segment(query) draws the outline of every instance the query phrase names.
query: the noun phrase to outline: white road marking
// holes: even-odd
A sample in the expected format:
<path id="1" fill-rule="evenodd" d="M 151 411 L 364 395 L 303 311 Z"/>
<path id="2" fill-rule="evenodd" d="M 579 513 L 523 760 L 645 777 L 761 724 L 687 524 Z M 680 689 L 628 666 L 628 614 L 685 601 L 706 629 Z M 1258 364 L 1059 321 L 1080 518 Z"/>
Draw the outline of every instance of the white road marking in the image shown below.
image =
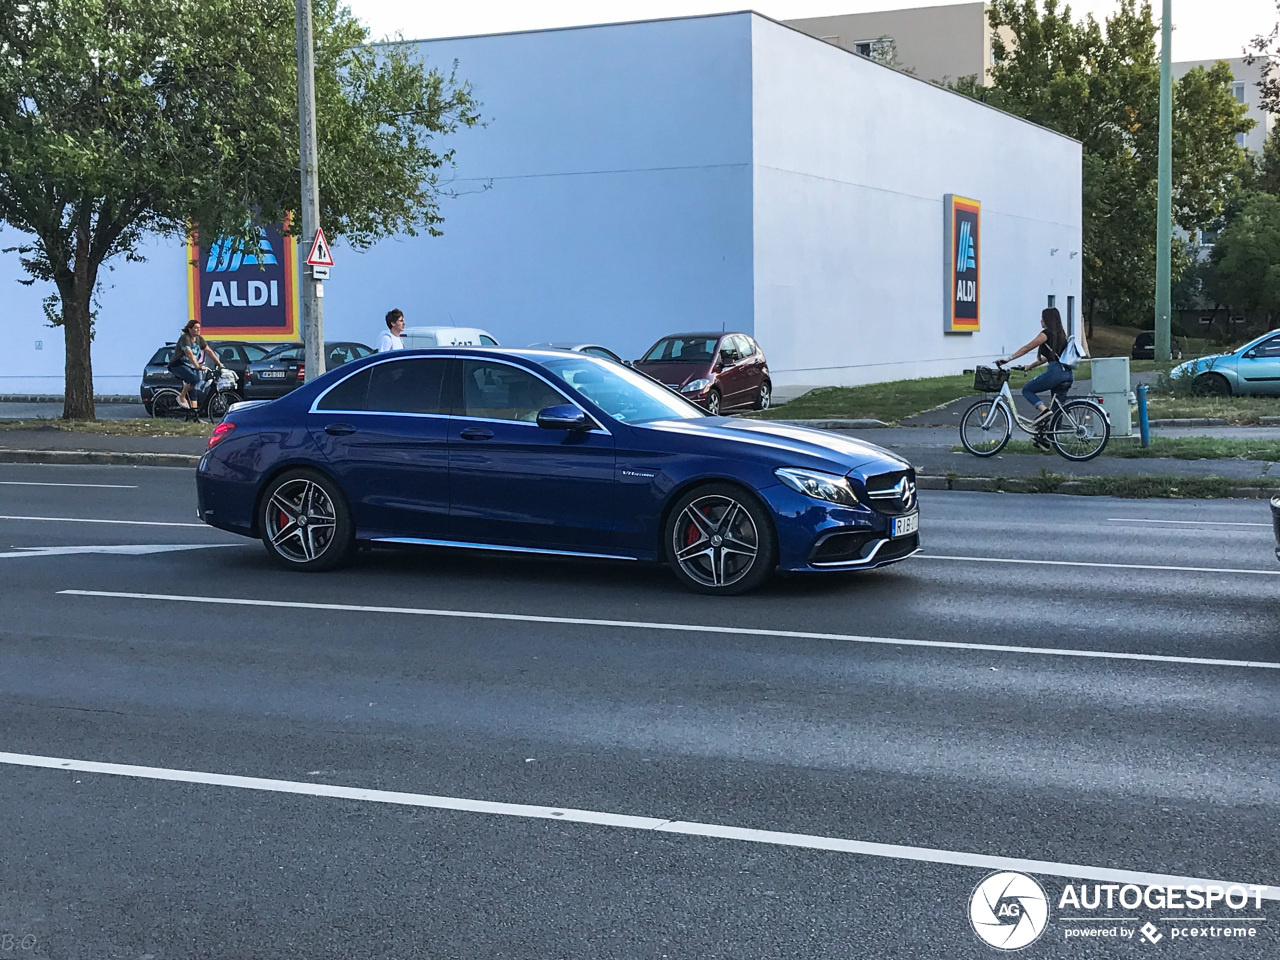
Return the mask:
<path id="1" fill-rule="evenodd" d="M 0 763 L 11 765 L 339 799 L 509 817 L 563 821 L 686 836 L 713 838 L 936 864 L 944 864 L 988 870 L 1009 870 L 1060 877 L 1145 886 L 1243 886 L 1270 900 L 1280 900 L 1280 886 L 1243 883 L 1130 870 L 845 839 L 841 838 L 576 809 L 489 801 L 172 769 L 7 753 L 0 753 Z"/>
<path id="2" fill-rule="evenodd" d="M 12 485 L 54 487 L 72 487 L 114 489 L 137 489 L 137 485 L 104 484 L 82 483 L 64 483 L 17 481 L 0 481 L 0 485 Z"/>
<path id="3" fill-rule="evenodd" d="M 948 641 L 920 640 L 729 626 L 580 618 L 456 610 L 202 596 L 192 596 L 68 589 L 59 591 L 60 595 L 238 606 L 385 614 L 625 628 L 694 633 L 707 633 L 794 639 L 809 639 L 891 646 L 904 646 L 1082 658 L 1280 670 L 1280 662 L 1217 659 L 1074 649 L 1044 648 Z"/>
<path id="4" fill-rule="evenodd" d="M 1252 522 L 1218 521 L 1172 520 L 1135 518 L 1107 518 L 1109 522 L 1133 523 L 1171 524 L 1222 526 L 1271 527 L 1270 523 Z"/>
<path id="5" fill-rule="evenodd" d="M 234 543 L 216 543 L 212 544 L 183 544 L 177 545 L 155 544 L 131 545 L 104 545 L 45 547 L 16 547 L 10 552 L 0 552 L 0 558 L 15 558 L 91 554 L 144 555 L 180 551 L 197 550 L 241 545 Z"/>
<path id="6" fill-rule="evenodd" d="M 932 560 L 986 563 L 996 563 L 1114 569 L 1246 575 L 1280 576 L 1280 566 L 1274 570 L 1202 567 L 1098 562 L 963 556 L 918 554 L 912 559 L 919 560 Z"/>
<path id="7" fill-rule="evenodd" d="M 213 529 L 204 523 L 194 522 L 173 522 L 107 519 L 54 517 L 0 515 L 0 520 L 64 522 L 154 526 L 173 527 L 195 527 L 207 529 Z"/>

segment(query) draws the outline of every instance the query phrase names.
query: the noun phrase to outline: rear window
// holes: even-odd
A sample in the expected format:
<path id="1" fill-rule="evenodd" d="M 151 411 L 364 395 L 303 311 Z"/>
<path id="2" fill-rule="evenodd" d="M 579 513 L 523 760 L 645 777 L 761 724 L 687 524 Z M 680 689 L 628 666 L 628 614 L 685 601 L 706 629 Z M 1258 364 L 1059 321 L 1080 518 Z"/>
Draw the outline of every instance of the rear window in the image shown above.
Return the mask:
<path id="1" fill-rule="evenodd" d="M 243 347 L 250 363 L 263 358 L 269 353 L 268 349 L 252 343 L 245 343 Z"/>
<path id="2" fill-rule="evenodd" d="M 149 365 L 167 365 L 173 354 L 175 347 L 171 345 L 159 349 L 148 362 Z"/>

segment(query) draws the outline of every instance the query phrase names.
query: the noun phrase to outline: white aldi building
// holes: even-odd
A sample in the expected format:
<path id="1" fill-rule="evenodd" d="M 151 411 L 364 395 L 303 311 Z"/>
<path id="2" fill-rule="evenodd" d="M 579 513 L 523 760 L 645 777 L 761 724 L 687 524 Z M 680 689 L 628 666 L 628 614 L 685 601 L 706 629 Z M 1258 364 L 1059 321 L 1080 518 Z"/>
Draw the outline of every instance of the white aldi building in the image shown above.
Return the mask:
<path id="1" fill-rule="evenodd" d="M 360 254 L 335 244 L 336 263 L 324 297 L 327 338 L 375 342 L 389 307 L 403 308 L 410 324 L 452 324 L 487 329 L 506 346 L 559 339 L 597 342 L 633 358 L 664 333 L 728 330 L 751 333 L 765 349 L 776 386 L 850 384 L 953 373 L 1011 350 L 1032 337 L 1047 302 L 1074 320 L 1081 283 L 1081 148 L 1077 142 L 823 42 L 754 13 L 736 14 L 420 42 L 425 60 L 472 83 L 487 124 L 450 139 L 459 159 L 442 238 L 391 238 Z M 185 248 L 158 242 L 146 251 L 148 262 L 104 271 L 94 360 L 98 393 L 135 393 L 143 364 L 159 343 L 173 339 L 189 313 Z M 0 256 L 0 393 L 61 393 L 61 336 L 44 326 L 40 289 L 18 286 L 16 258 Z"/>

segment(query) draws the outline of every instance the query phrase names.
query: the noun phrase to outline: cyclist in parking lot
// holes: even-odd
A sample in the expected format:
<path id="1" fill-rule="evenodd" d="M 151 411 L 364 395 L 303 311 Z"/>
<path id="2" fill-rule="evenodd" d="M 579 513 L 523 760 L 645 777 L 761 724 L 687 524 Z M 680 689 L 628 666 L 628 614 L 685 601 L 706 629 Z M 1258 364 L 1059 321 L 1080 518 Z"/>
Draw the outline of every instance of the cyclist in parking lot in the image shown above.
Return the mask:
<path id="1" fill-rule="evenodd" d="M 1037 443 L 1043 445 L 1043 433 L 1048 425 L 1050 411 L 1039 395 L 1042 391 L 1065 392 L 1074 381 L 1073 371 L 1060 362 L 1061 353 L 1066 349 L 1068 339 L 1057 307 L 1048 307 L 1042 311 L 1041 321 L 1042 329 L 1034 339 L 1009 356 L 995 361 L 1000 367 L 1033 350 L 1038 352 L 1035 361 L 1022 367 L 1026 371 L 1047 363 L 1048 369 L 1025 384 L 1020 392 L 1037 412 L 1034 422 L 1038 428 Z"/>
<path id="2" fill-rule="evenodd" d="M 201 371 L 205 370 L 204 357 L 211 356 L 219 369 L 223 366 L 215 351 L 210 351 L 204 338 L 200 335 L 201 327 L 199 320 L 190 320 L 182 329 L 182 333 L 177 342 L 169 369 L 183 384 L 178 400 L 179 406 L 188 409 L 194 406 L 189 397 L 191 388 L 200 385 L 202 378 Z"/>

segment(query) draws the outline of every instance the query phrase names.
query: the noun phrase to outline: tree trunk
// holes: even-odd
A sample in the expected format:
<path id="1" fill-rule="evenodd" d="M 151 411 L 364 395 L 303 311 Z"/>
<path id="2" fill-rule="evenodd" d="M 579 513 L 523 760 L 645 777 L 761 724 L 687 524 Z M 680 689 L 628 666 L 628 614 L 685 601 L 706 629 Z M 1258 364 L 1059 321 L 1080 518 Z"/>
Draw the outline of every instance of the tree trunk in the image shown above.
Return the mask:
<path id="1" fill-rule="evenodd" d="M 90 262 L 89 218 L 87 205 L 82 205 L 76 227 L 76 254 L 73 270 L 58 284 L 61 297 L 65 351 L 63 420 L 95 420 L 91 350 L 92 336 L 91 300 L 96 279 L 96 265 Z"/>

